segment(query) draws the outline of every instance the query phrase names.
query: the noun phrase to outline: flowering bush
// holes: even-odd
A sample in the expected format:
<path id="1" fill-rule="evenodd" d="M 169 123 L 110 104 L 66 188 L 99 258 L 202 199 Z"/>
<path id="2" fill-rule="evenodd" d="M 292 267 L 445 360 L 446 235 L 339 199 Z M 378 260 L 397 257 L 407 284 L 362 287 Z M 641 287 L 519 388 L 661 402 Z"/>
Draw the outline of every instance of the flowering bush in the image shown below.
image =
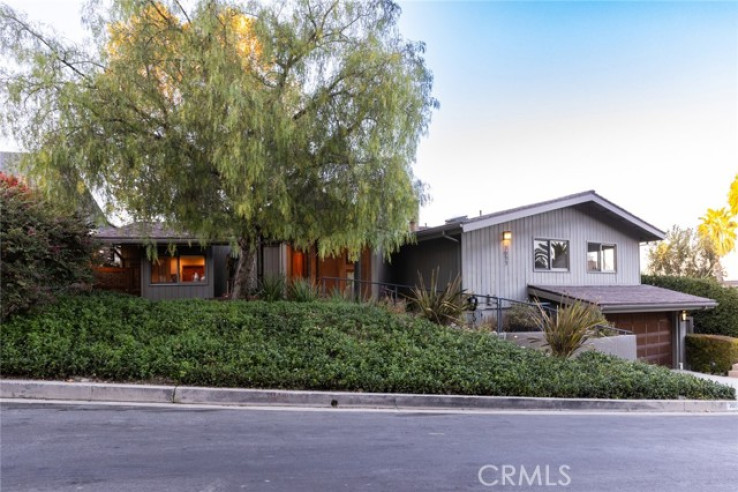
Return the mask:
<path id="1" fill-rule="evenodd" d="M 3 319 L 28 310 L 36 304 L 49 301 L 55 294 L 91 280 L 91 257 L 96 248 L 87 223 L 81 216 L 64 216 L 54 211 L 54 207 L 40 197 L 38 193 L 13 176 L 0 173 L 0 286 L 1 290 L 0 315 Z"/>

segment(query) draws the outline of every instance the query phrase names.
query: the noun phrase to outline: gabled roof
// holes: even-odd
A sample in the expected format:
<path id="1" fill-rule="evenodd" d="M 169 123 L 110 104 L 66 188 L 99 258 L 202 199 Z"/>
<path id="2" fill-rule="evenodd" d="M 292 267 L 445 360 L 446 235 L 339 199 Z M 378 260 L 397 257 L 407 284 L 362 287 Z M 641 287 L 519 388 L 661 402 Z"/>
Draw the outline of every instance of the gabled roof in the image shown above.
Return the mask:
<path id="1" fill-rule="evenodd" d="M 112 226 L 100 228 L 96 234 L 97 239 L 109 244 L 143 244 L 148 242 L 163 243 L 198 243 L 198 237 L 186 231 L 180 232 L 170 229 L 159 223 L 150 223 L 134 222 L 134 223 L 119 227 Z M 215 244 L 222 244 L 216 241 Z"/>
<path id="2" fill-rule="evenodd" d="M 506 210 L 469 219 L 463 217 L 443 225 L 418 231 L 418 239 L 424 239 L 462 232 L 468 232 L 516 220 L 565 208 L 571 207 L 611 225 L 615 228 L 631 235 L 641 241 L 650 241 L 659 240 L 665 238 L 665 232 L 648 223 L 590 190 L 584 192 Z"/>
<path id="3" fill-rule="evenodd" d="M 572 300 L 578 300 L 598 305 L 603 313 L 654 312 L 687 310 L 688 311 L 710 309 L 715 308 L 718 304 L 715 300 L 696 296 L 650 285 L 606 285 L 602 286 L 586 285 L 553 286 L 547 285 L 528 285 L 528 291 L 529 295 L 547 300 L 566 304 Z"/>

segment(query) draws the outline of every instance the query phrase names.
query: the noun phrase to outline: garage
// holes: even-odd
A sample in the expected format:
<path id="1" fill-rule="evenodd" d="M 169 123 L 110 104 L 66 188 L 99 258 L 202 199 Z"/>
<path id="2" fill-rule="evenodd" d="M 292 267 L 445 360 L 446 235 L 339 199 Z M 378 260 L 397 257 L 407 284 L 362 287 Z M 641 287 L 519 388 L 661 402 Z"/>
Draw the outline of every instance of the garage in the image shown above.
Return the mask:
<path id="1" fill-rule="evenodd" d="M 673 336 L 674 330 L 673 323 L 674 313 L 668 312 L 658 313 L 612 313 L 605 316 L 617 328 L 633 332 L 636 336 L 638 359 L 647 362 L 671 367 L 673 363 Z"/>
<path id="2" fill-rule="evenodd" d="M 638 284 L 639 285 L 618 285 L 596 286 L 580 285 L 552 286 L 528 285 L 528 293 L 533 298 L 563 305 L 578 301 L 597 305 L 608 320 L 619 329 L 630 331 L 636 335 L 637 355 L 639 360 L 668 367 L 679 367 L 683 346 L 684 326 L 679 320 L 680 315 L 687 312 L 714 308 L 717 304 L 714 300 L 691 295 L 654 286 Z"/>

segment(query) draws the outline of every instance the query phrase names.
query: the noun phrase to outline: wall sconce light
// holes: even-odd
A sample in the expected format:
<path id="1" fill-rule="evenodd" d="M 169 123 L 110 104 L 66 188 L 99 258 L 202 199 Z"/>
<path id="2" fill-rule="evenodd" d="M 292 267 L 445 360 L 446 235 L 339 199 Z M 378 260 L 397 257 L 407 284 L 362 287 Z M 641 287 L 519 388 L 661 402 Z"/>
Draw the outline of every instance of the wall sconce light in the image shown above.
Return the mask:
<path id="1" fill-rule="evenodd" d="M 686 321 L 687 319 L 687 314 L 688 314 L 686 310 L 683 310 L 680 316 L 682 321 Z"/>
<path id="2" fill-rule="evenodd" d="M 503 231 L 502 236 L 503 249 L 503 253 L 505 265 L 508 265 L 509 261 L 509 251 L 510 243 L 512 239 L 512 231 Z"/>

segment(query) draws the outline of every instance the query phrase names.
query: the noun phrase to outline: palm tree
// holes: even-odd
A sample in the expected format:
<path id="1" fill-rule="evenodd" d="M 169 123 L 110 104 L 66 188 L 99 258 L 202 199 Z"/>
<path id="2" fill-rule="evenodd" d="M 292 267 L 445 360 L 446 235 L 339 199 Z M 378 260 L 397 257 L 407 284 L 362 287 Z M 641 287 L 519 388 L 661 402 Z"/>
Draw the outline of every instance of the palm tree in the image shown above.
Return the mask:
<path id="1" fill-rule="evenodd" d="M 738 173 L 735 178 L 730 187 L 728 195 L 728 201 L 730 208 L 731 213 L 735 216 L 738 215 Z"/>
<path id="2" fill-rule="evenodd" d="M 718 256 L 722 257 L 729 253 L 735 248 L 736 240 L 736 231 L 738 224 L 729 210 L 725 208 L 719 209 L 708 209 L 706 215 L 700 218 L 701 222 L 698 227 L 698 233 L 703 237 L 711 241 Z"/>

